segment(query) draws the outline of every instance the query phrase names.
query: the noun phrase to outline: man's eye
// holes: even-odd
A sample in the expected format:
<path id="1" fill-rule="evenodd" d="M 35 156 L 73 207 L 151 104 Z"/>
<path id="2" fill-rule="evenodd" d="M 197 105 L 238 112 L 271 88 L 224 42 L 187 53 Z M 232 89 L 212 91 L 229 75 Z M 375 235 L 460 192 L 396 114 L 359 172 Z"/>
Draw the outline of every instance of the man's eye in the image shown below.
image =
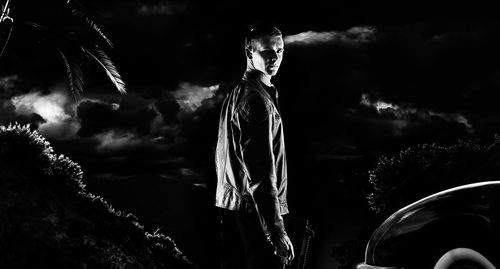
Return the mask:
<path id="1" fill-rule="evenodd" d="M 277 53 L 283 53 L 284 49 L 279 49 L 278 48 Z"/>

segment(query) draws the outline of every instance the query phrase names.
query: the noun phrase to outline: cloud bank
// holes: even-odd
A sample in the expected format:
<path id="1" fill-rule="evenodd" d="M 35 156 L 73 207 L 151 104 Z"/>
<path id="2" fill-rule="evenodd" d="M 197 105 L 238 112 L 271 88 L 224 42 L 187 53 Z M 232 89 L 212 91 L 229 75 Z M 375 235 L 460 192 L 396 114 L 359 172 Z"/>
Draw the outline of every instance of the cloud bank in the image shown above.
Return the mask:
<path id="1" fill-rule="evenodd" d="M 49 94 L 44 95 L 40 92 L 32 92 L 25 94 L 12 97 L 11 102 L 15 109 L 15 113 L 18 115 L 31 115 L 35 114 L 43 118 L 43 122 L 38 127 L 38 131 L 43 135 L 50 138 L 61 139 L 69 139 L 74 138 L 77 132 L 80 128 L 79 122 L 75 120 L 71 114 L 70 104 L 68 96 L 60 91 L 56 91 Z"/>
<path id="2" fill-rule="evenodd" d="M 143 4 L 137 8 L 137 14 L 141 16 L 162 15 L 175 15 L 183 12 L 186 10 L 187 6 L 186 4 L 177 3 L 170 1 L 164 1 L 164 2 L 152 4 Z"/>
<path id="3" fill-rule="evenodd" d="M 358 26 L 350 28 L 345 31 L 339 31 L 319 32 L 311 31 L 303 32 L 298 34 L 285 36 L 284 40 L 286 45 L 306 45 L 329 44 L 327 43 L 335 44 L 360 45 L 368 43 L 373 42 L 376 38 L 377 31 L 375 27 L 369 26 Z"/>
<path id="4" fill-rule="evenodd" d="M 398 105 L 387 102 L 381 99 L 374 100 L 367 94 L 362 94 L 360 104 L 366 107 L 374 108 L 380 116 L 391 119 L 394 126 L 400 135 L 402 133 L 406 127 L 417 124 L 425 126 L 426 125 L 430 126 L 440 121 L 450 123 L 462 125 L 465 130 L 469 133 L 474 133 L 474 128 L 468 119 L 463 115 L 459 113 L 450 113 L 438 112 L 425 108 L 416 108 L 408 104 L 404 104 Z"/>
<path id="5" fill-rule="evenodd" d="M 173 91 L 173 95 L 176 99 L 182 109 L 188 112 L 193 112 L 200 108 L 205 100 L 209 99 L 214 97 L 219 88 L 219 84 L 207 87 L 203 87 L 195 85 L 188 83 L 182 83 L 179 85 L 179 89 L 174 92 Z"/>

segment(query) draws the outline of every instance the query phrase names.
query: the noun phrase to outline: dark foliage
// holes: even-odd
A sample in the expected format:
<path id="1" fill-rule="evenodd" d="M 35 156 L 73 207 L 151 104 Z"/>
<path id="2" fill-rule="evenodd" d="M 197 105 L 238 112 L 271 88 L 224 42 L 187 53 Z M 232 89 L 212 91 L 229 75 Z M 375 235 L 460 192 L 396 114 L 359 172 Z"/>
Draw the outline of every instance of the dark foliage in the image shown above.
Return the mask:
<path id="1" fill-rule="evenodd" d="M 115 210 L 105 200 L 86 191 L 82 179 L 83 174 L 79 165 L 62 155 L 56 155 L 48 142 L 35 131 L 30 131 L 29 127 L 17 125 L 0 126 L 0 268 L 196 268 L 177 248 L 172 239 L 160 233 L 146 231 L 134 215 Z"/>
<path id="2" fill-rule="evenodd" d="M 469 183 L 500 179 L 500 148 L 499 137 L 496 137 L 495 142 L 488 146 L 482 145 L 473 141 L 459 141 L 455 144 L 450 146 L 440 146 L 436 144 L 420 144 L 401 151 L 393 156 L 380 156 L 375 168 L 369 171 L 368 175 L 369 187 L 367 198 L 372 214 L 356 240 L 349 241 L 339 246 L 334 247 L 331 255 L 336 259 L 342 269 L 352 268 L 355 264 L 363 261 L 364 250 L 371 233 L 383 220 L 400 208 L 434 193 L 453 187 Z"/>
<path id="3" fill-rule="evenodd" d="M 370 208 L 378 214 L 385 217 L 402 207 L 426 196 L 442 190 L 464 184 L 487 180 L 491 180 L 495 167 L 487 167 L 490 151 L 495 149 L 494 145 L 487 147 L 471 141 L 460 141 L 456 144 L 446 147 L 433 144 L 421 144 L 401 151 L 394 157 L 381 156 L 375 168 L 369 172 L 369 179 L 372 189 L 367 198 Z"/>

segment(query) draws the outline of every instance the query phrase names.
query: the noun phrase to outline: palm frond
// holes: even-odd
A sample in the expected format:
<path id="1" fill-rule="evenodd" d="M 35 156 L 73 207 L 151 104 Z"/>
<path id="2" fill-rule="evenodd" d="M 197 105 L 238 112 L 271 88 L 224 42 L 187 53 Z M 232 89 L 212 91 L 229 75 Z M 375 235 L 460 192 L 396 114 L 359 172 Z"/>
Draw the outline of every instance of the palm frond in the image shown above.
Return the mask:
<path id="1" fill-rule="evenodd" d="M 10 9 L 9 4 L 10 6 L 10 0 L 7 0 L 5 4 L 1 6 L 0 22 L 0 26 L 1 28 L 5 23 L 9 23 L 10 25 L 8 32 L 5 36 L 4 33 L 0 33 L 1 34 L 2 34 L 0 37 L 6 36 L 5 40 L 3 41 L 3 45 L 0 52 L 0 59 L 3 54 L 9 42 L 12 33 L 14 20 L 9 16 L 10 14 Z M 0 27 L 0 32 L 2 30 Z"/>
<path id="2" fill-rule="evenodd" d="M 11 20 L 9 21 L 13 22 L 13 19 L 9 16 L 10 14 L 10 9 L 9 4 L 10 6 L 10 0 L 7 0 L 5 4 L 1 6 L 0 22 L 3 22 L 5 20 Z"/>
<path id="3" fill-rule="evenodd" d="M 97 47 L 96 46 L 93 52 L 84 47 L 82 47 L 83 51 L 94 60 L 102 67 L 103 67 L 107 74 L 108 78 L 112 81 L 114 85 L 121 94 L 125 94 L 126 92 L 125 84 L 122 79 L 119 73 L 111 60 L 104 51 Z"/>
<path id="4" fill-rule="evenodd" d="M 72 14 L 80 18 L 87 26 L 93 30 L 108 44 L 110 48 L 113 48 L 114 46 L 110 39 L 106 36 L 99 26 L 90 18 L 84 10 L 83 6 L 81 5 L 77 2 L 73 0 L 68 0 L 67 3 L 69 4 L 73 4 L 73 6 L 71 10 Z"/>
<path id="5" fill-rule="evenodd" d="M 25 24 L 39 31 L 41 31 L 45 29 L 46 27 L 36 22 L 32 21 L 26 21 Z"/>
<path id="6" fill-rule="evenodd" d="M 83 66 L 87 61 L 96 62 L 103 68 L 116 89 L 122 94 L 126 94 L 126 86 L 114 64 L 101 47 L 113 48 L 113 44 L 103 32 L 98 24 L 92 20 L 87 9 L 76 0 L 64 0 L 62 3 L 49 1 L 51 3 L 50 8 L 41 2 L 34 8 L 22 5 L 23 6 L 16 5 L 18 12 L 12 12 L 16 19 L 16 25 L 27 25 L 28 30 L 34 31 L 35 35 L 30 37 L 38 44 L 44 44 L 40 48 L 44 49 L 49 48 L 53 51 L 56 49 L 65 66 L 68 82 L 69 90 L 76 100 L 84 90 L 83 70 Z M 9 4 L 12 0 L 4 0 L 6 4 L 0 8 L 2 22 L 6 24 L 5 20 L 13 20 L 8 17 L 10 10 Z M 67 24 L 55 23 L 44 15 L 44 11 L 51 12 L 63 18 Z M 18 1 L 27 4 L 28 2 Z M 4 39 L 2 35 L 0 39 Z"/>
<path id="7" fill-rule="evenodd" d="M 81 69 L 79 64 L 76 64 L 72 61 L 68 60 L 68 59 L 61 49 L 57 48 L 56 48 L 60 55 L 63 61 L 66 68 L 66 72 L 68 77 L 68 82 L 70 91 L 73 96 L 75 100 L 78 99 L 83 91 L 83 84 L 84 86 L 83 77 L 83 73 Z"/>
<path id="8" fill-rule="evenodd" d="M 8 43 L 9 43 L 10 38 L 14 27 L 13 21 L 14 20 L 10 19 L 10 26 L 7 34 L 5 40 L 1 41 L 3 42 L 3 45 L 0 52 L 0 59 L 4 53 Z M 0 21 L 0 24 L 5 23 L 2 21 Z M 1 37 L 5 36 L 3 34 L 2 32 L 2 36 L 0 36 Z M 1 28 L 4 25 L 0 25 Z"/>

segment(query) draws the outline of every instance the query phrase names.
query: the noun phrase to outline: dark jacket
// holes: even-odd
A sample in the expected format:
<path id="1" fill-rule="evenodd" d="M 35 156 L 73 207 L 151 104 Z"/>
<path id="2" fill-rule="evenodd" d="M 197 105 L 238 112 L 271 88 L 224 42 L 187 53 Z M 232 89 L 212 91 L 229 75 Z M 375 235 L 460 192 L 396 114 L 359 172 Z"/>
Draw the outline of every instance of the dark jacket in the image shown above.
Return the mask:
<path id="1" fill-rule="evenodd" d="M 226 97 L 223 103 L 220 117 L 216 155 L 216 169 L 218 181 L 216 192 L 216 206 L 231 210 L 240 210 L 257 213 L 264 231 L 267 235 L 285 233 L 282 215 L 288 213 L 288 207 L 286 198 L 287 188 L 287 170 L 283 128 L 277 98 L 277 93 L 274 87 L 268 87 L 259 80 L 259 73 L 247 71 L 240 82 Z"/>

